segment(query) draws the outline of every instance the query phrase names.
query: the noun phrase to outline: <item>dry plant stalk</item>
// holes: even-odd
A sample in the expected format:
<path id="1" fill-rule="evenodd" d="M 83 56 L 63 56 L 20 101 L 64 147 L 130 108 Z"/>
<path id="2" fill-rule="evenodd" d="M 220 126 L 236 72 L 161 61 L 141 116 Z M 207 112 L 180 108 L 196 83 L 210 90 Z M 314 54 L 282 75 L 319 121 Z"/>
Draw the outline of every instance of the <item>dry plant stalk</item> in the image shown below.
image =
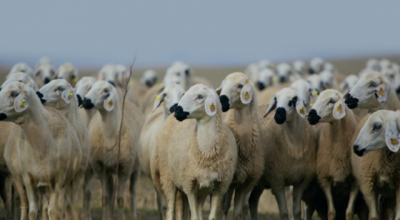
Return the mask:
<path id="1" fill-rule="evenodd" d="M 129 75 L 127 80 L 125 83 L 123 91 L 122 110 L 122 114 L 121 118 L 120 127 L 118 135 L 118 148 L 117 161 L 116 174 L 113 192 L 112 207 L 111 212 L 111 216 L 113 216 L 114 210 L 116 193 L 117 189 L 118 181 L 118 177 L 120 153 L 120 147 L 122 132 L 123 121 L 124 115 L 124 109 L 126 98 L 128 92 L 128 88 L 131 77 L 133 73 L 133 68 L 136 58 L 136 56 L 133 60 L 132 64 L 130 66 L 129 71 Z"/>

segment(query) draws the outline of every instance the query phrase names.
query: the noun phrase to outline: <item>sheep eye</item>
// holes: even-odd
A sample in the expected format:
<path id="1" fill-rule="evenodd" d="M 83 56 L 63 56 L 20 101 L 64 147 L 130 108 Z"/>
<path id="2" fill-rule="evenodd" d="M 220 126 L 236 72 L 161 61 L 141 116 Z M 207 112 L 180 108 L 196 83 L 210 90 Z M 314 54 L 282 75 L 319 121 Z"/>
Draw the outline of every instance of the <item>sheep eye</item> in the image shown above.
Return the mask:
<path id="1" fill-rule="evenodd" d="M 378 86 L 376 82 L 372 82 L 370 85 L 370 87 L 377 87 Z"/>
<path id="2" fill-rule="evenodd" d="M 238 87 L 240 89 L 244 88 L 243 87 L 243 85 L 239 84 Z"/>
<path id="3" fill-rule="evenodd" d="M 10 95 L 10 96 L 14 98 L 18 96 L 19 95 L 18 92 L 14 91 L 12 91 Z"/>
<path id="4" fill-rule="evenodd" d="M 374 124 L 373 128 L 373 132 L 374 131 L 380 130 L 382 126 L 380 125 L 382 124 Z"/>
<path id="5" fill-rule="evenodd" d="M 336 102 L 336 100 L 332 99 L 330 99 L 328 103 L 329 104 L 335 104 Z"/>
<path id="6" fill-rule="evenodd" d="M 200 94 L 200 95 L 197 96 L 198 101 L 199 100 L 204 98 L 204 96 Z"/>
<path id="7" fill-rule="evenodd" d="M 104 93 L 109 93 L 109 91 L 106 87 L 106 89 L 104 89 Z"/>

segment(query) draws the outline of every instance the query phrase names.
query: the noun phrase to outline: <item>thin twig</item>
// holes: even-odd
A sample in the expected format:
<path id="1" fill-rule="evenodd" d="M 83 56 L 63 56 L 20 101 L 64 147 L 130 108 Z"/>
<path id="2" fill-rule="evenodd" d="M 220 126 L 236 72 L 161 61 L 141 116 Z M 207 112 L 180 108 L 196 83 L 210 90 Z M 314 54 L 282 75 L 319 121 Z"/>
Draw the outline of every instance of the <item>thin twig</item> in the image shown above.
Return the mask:
<path id="1" fill-rule="evenodd" d="M 133 73 L 133 68 L 136 58 L 135 56 L 132 63 L 130 66 L 129 71 L 129 75 L 128 79 L 125 83 L 124 89 L 123 92 L 122 109 L 122 113 L 120 127 L 118 137 L 118 153 L 117 158 L 116 175 L 113 192 L 113 198 L 112 203 L 111 216 L 113 216 L 114 210 L 116 193 L 117 189 L 118 181 L 119 169 L 120 151 L 122 132 L 123 121 L 124 115 L 124 110 L 125 102 L 128 91 L 128 87 L 131 77 Z"/>

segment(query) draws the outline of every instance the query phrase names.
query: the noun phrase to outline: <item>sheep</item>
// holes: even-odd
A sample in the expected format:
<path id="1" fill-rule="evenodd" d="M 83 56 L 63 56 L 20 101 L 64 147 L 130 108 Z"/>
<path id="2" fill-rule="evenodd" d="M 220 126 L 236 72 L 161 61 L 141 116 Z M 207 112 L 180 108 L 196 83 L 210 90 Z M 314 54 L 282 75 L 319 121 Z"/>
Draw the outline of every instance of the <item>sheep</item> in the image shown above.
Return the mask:
<path id="1" fill-rule="evenodd" d="M 76 84 L 74 89 L 74 93 L 76 94 L 78 101 L 78 106 L 82 107 L 83 99 L 90 89 L 92 85 L 97 81 L 94 77 L 82 77 Z M 96 114 L 97 110 L 93 109 L 89 109 L 79 108 L 78 111 L 79 116 L 84 123 L 85 123 L 86 127 L 89 127 L 89 124 L 94 115 Z"/>
<path id="2" fill-rule="evenodd" d="M 41 64 L 35 68 L 34 73 L 34 79 L 39 88 L 48 83 L 53 79 L 55 78 L 55 74 L 56 74 L 55 70 L 53 66 L 49 64 Z"/>
<path id="3" fill-rule="evenodd" d="M 264 187 L 270 186 L 278 204 L 281 219 L 288 219 L 288 213 L 285 195 L 285 186 L 293 185 L 293 215 L 295 219 L 301 219 L 301 201 L 303 193 L 315 176 L 316 144 L 314 129 L 300 116 L 301 112 L 295 112 L 301 110 L 295 106 L 301 105 L 295 90 L 292 88 L 285 88 L 277 92 L 275 96 L 269 104 L 264 117 L 268 116 L 275 108 L 275 118 L 269 117 L 262 119 L 262 129 L 264 136 L 264 142 L 269 144 L 264 148 L 265 154 L 265 164 L 264 173 L 256 189 L 260 193 L 255 200 L 251 199 L 250 204 L 253 218 L 257 219 L 257 214 L 256 209 L 259 197 Z"/>
<path id="4" fill-rule="evenodd" d="M 213 89 L 205 85 L 198 84 L 191 87 L 183 96 L 179 102 L 174 114 L 168 117 L 159 132 L 157 137 L 156 144 L 151 166 L 151 175 L 157 189 L 166 197 L 167 203 L 167 219 L 173 219 L 175 197 L 175 193 L 177 189 L 186 194 L 189 202 L 191 217 L 192 220 L 202 219 L 202 205 L 207 195 L 212 194 L 212 199 L 209 219 L 217 219 L 217 214 L 219 205 L 223 196 L 227 191 L 234 175 L 237 164 L 237 149 L 235 139 L 231 131 L 227 125 L 223 123 L 221 107 L 218 101 L 218 96 Z M 175 132 L 170 132 L 172 127 Z M 194 120 L 184 120 L 186 119 L 196 119 Z"/>
<path id="5" fill-rule="evenodd" d="M 258 77 L 255 81 L 251 80 L 255 83 L 256 83 L 258 90 L 262 91 L 267 88 L 274 85 L 272 84 L 275 82 L 273 82 L 275 75 L 275 73 L 270 69 L 264 69 L 259 72 Z"/>
<path id="6" fill-rule="evenodd" d="M 324 70 L 319 74 L 320 76 L 321 82 L 321 86 L 323 90 L 328 89 L 334 89 L 338 90 L 338 83 L 334 75 L 331 71 L 325 70 Z"/>
<path id="7" fill-rule="evenodd" d="M 53 65 L 51 61 L 48 57 L 44 57 L 40 58 L 38 62 L 36 64 L 34 69 L 38 68 L 40 65 Z"/>
<path id="8" fill-rule="evenodd" d="M 386 68 L 381 70 L 382 75 L 384 75 L 391 83 L 391 85 L 395 90 L 399 97 L 400 91 L 400 74 L 393 68 Z"/>
<path id="9" fill-rule="evenodd" d="M 254 84 L 255 83 L 256 83 L 259 77 L 259 68 L 257 63 L 252 63 L 248 65 L 245 70 L 245 74 L 246 74 L 250 77 Z"/>
<path id="10" fill-rule="evenodd" d="M 22 63 L 18 63 L 13 66 L 9 73 L 9 75 L 14 74 L 12 73 L 23 72 L 29 75 L 32 79 L 34 78 L 33 71 L 33 70 L 28 64 L 21 62 Z"/>
<path id="11" fill-rule="evenodd" d="M 98 80 L 101 80 L 108 81 L 112 84 L 115 85 L 115 78 L 116 72 L 115 74 L 116 69 L 115 68 L 115 64 L 110 63 L 103 66 L 98 73 Z"/>
<path id="12" fill-rule="evenodd" d="M 377 59 L 372 58 L 368 60 L 366 64 L 366 68 L 372 70 L 376 71 L 380 71 L 380 67 L 379 62 Z"/>
<path id="13" fill-rule="evenodd" d="M 399 121 L 399 112 L 383 110 L 379 110 L 370 115 L 356 137 L 353 137 L 354 149 L 354 154 L 352 154 L 352 163 L 355 176 L 360 189 L 363 194 L 368 206 L 369 212 L 369 219 L 400 219 L 400 199 L 399 188 L 400 155 L 397 153 L 399 145 L 398 139 Z M 382 204 L 378 211 L 378 195 L 389 201 L 389 205 Z M 388 208 L 389 216 L 385 217 L 385 208 Z"/>
<path id="14" fill-rule="evenodd" d="M 140 80 L 140 83 L 147 86 L 149 88 L 150 88 L 156 84 L 158 79 L 157 73 L 153 70 L 149 69 L 144 72 Z"/>
<path id="15" fill-rule="evenodd" d="M 72 126 L 64 116 L 59 112 L 51 108 L 44 108 L 34 90 L 28 86 L 18 82 L 10 82 L 4 86 L 0 92 L 0 121 L 12 121 L 18 126 L 14 126 L 11 132 L 6 145 L 6 150 L 12 148 L 16 148 L 13 157 L 5 157 L 7 163 L 13 176 L 16 181 L 17 189 L 21 197 L 22 213 L 26 210 L 26 203 L 23 198 L 25 192 L 21 184 L 23 182 L 29 202 L 29 219 L 35 219 L 37 214 L 37 200 L 39 195 L 39 191 L 43 191 L 49 196 L 48 205 L 48 214 L 51 219 L 58 219 L 55 205 L 58 195 L 64 184 L 72 180 L 78 171 L 81 158 L 81 153 L 79 140 Z M 17 166 L 15 166 L 15 161 L 18 161 Z"/>
<path id="16" fill-rule="evenodd" d="M 292 74 L 292 70 L 291 66 L 287 63 L 281 63 L 276 66 L 276 67 L 279 79 L 279 81 L 281 84 L 287 82 L 291 76 Z"/>
<path id="17" fill-rule="evenodd" d="M 62 64 L 58 69 L 56 76 L 57 79 L 64 79 L 70 84 L 73 86 L 75 86 L 78 81 L 78 71 L 76 67 L 74 67 L 72 63 L 67 62 L 67 63 Z"/>
<path id="18" fill-rule="evenodd" d="M 41 102 L 45 105 L 53 107 L 61 112 L 68 120 L 71 124 L 75 130 L 77 134 L 79 139 L 82 152 L 82 158 L 80 166 L 80 170 L 76 176 L 74 184 L 79 184 L 80 179 L 83 178 L 85 191 L 84 196 L 84 209 L 86 217 L 90 218 L 90 200 L 90 190 L 88 185 L 92 175 L 92 170 L 89 164 L 90 150 L 90 141 L 89 132 L 85 123 L 81 119 L 78 113 L 78 100 L 74 92 L 73 88 L 66 80 L 62 79 L 56 79 L 58 80 L 53 80 L 49 83 L 43 86 L 37 93 L 39 95 Z M 76 188 L 77 186 L 73 186 Z"/>
<path id="19" fill-rule="evenodd" d="M 311 60 L 309 66 L 310 66 L 309 73 L 311 74 L 315 74 L 321 72 L 323 70 L 323 66 L 325 61 L 322 58 L 316 57 L 312 59 Z"/>
<path id="20" fill-rule="evenodd" d="M 147 176 L 151 178 L 150 160 L 152 157 L 154 150 L 155 138 L 157 135 L 167 117 L 174 112 L 177 105 L 184 92 L 183 88 L 177 84 L 171 84 L 164 89 L 161 93 L 157 95 L 154 104 L 153 111 L 147 116 L 141 132 L 139 141 L 139 145 L 140 166 L 143 173 Z M 160 196 L 161 195 L 157 194 L 158 205 L 160 206 Z M 164 101 L 163 108 L 159 107 Z M 158 208 L 161 214 L 161 207 Z"/>
<path id="21" fill-rule="evenodd" d="M 119 97 L 117 90 L 113 85 L 105 81 L 98 81 L 93 84 L 83 100 L 82 106 L 86 109 L 96 109 L 100 112 L 94 116 L 89 125 L 89 131 L 91 139 L 91 153 L 90 160 L 95 176 L 101 181 L 102 193 L 103 219 L 110 218 L 111 211 L 113 186 L 112 176 L 116 171 L 117 158 L 119 142 L 118 135 L 121 133 L 119 168 L 118 178 L 117 199 L 119 210 L 119 215 L 122 219 L 124 202 L 123 193 L 127 179 L 131 178 L 130 188 L 131 212 L 136 220 L 136 211 L 134 194 L 135 186 L 140 170 L 137 152 L 138 143 L 143 116 L 137 111 L 135 111 L 135 106 L 131 102 L 126 102 L 124 108 L 124 119 L 121 114 L 122 102 Z M 122 131 L 120 129 L 120 124 L 123 119 Z"/>
<path id="22" fill-rule="evenodd" d="M 350 160 L 351 154 L 350 150 L 352 145 L 351 140 L 354 131 L 357 125 L 357 121 L 352 111 L 347 111 L 341 93 L 335 90 L 329 89 L 321 93 L 310 111 L 307 118 L 310 124 L 314 125 L 322 121 L 321 127 L 319 128 L 317 157 L 316 162 L 316 171 L 318 181 L 327 199 L 328 205 L 328 219 L 335 219 L 337 215 L 333 200 L 334 196 L 332 190 L 337 187 L 341 188 L 350 186 L 351 191 L 348 206 L 346 212 L 346 219 L 351 220 L 353 217 L 354 204 L 358 193 L 358 189 L 353 180 L 352 175 L 351 161 Z M 338 216 L 342 216 L 342 213 L 338 213 Z"/>
<path id="23" fill-rule="evenodd" d="M 323 71 L 328 71 L 334 74 L 337 74 L 338 72 L 338 71 L 335 66 L 331 63 L 327 62 L 326 61 L 323 65 Z"/>
<path id="24" fill-rule="evenodd" d="M 10 74 L 6 80 L 3 84 L 4 85 L 10 82 L 14 82 L 17 81 L 29 86 L 30 87 L 35 91 L 39 90 L 38 89 L 38 87 L 34 80 L 26 73 L 24 72 L 15 72 L 17 73 Z"/>
<path id="25" fill-rule="evenodd" d="M 305 76 L 307 71 L 307 64 L 303 61 L 299 60 L 295 60 L 297 61 L 294 61 L 292 65 L 293 65 L 293 69 L 295 72 L 296 73 L 301 76 Z"/>
<path id="26" fill-rule="evenodd" d="M 345 79 L 340 85 L 340 91 L 342 92 L 346 92 L 352 88 L 357 82 L 359 78 L 357 75 L 351 74 L 352 75 L 348 75 Z"/>
<path id="27" fill-rule="evenodd" d="M 323 91 L 325 89 L 322 87 L 321 76 L 318 74 L 312 74 L 314 75 L 309 75 L 306 79 L 313 87 L 319 91 Z"/>
<path id="28" fill-rule="evenodd" d="M 381 59 L 379 62 L 380 69 L 381 71 L 385 69 L 388 69 L 392 67 L 392 63 L 387 59 Z"/>
<path id="29" fill-rule="evenodd" d="M 258 116 L 258 108 L 254 85 L 248 76 L 240 72 L 236 72 L 228 75 L 223 81 L 220 87 L 216 90 L 220 96 L 220 100 L 223 112 L 227 112 L 224 117 L 224 121 L 231 130 L 235 137 L 238 148 L 238 159 L 236 172 L 229 191 L 226 197 L 224 212 L 226 216 L 229 208 L 233 191 L 235 192 L 234 218 L 241 219 L 245 213 L 244 206 L 248 207 L 248 203 L 245 199 L 262 175 L 264 167 L 263 149 L 261 143 L 261 125 Z"/>
<path id="30" fill-rule="evenodd" d="M 259 61 L 258 64 L 258 68 L 259 70 L 266 69 L 270 69 L 275 70 L 276 68 L 274 63 L 269 60 L 265 59 L 263 59 Z"/>

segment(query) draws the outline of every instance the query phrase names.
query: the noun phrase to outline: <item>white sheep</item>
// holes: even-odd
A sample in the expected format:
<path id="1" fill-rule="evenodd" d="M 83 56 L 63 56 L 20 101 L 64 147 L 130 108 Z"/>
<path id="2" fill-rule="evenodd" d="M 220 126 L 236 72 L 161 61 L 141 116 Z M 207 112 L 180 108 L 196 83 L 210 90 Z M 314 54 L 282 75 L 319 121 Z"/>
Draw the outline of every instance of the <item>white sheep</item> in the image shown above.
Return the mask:
<path id="1" fill-rule="evenodd" d="M 30 87 L 18 82 L 11 82 L 4 86 L 0 93 L 0 120 L 11 121 L 19 126 L 14 126 L 8 139 L 6 148 L 17 148 L 12 158 L 5 158 L 8 166 L 9 164 L 13 170 L 13 177 L 20 183 L 23 182 L 29 202 L 29 219 L 35 219 L 37 215 L 39 193 L 37 187 L 48 195 L 48 214 L 51 219 L 59 219 L 55 204 L 63 186 L 74 178 L 79 169 L 80 160 L 81 153 L 79 140 L 72 126 L 64 116 L 59 112 L 50 108 L 44 108 L 36 94 Z M 21 205 L 24 206 L 22 196 L 25 192 L 19 183 L 17 187 L 17 189 L 21 197 Z M 18 160 L 18 165 L 13 167 L 15 160 Z M 22 211 L 26 210 L 27 207 L 22 207 Z"/>
<path id="2" fill-rule="evenodd" d="M 372 58 L 368 60 L 367 59 L 366 68 L 368 69 L 376 71 L 380 71 L 380 67 L 379 62 L 377 59 Z"/>
<path id="3" fill-rule="evenodd" d="M 122 102 L 116 88 L 106 81 L 96 81 L 84 98 L 82 106 L 86 109 L 96 109 L 100 112 L 93 117 L 89 126 L 89 131 L 91 139 L 91 152 L 90 161 L 95 175 L 101 181 L 102 189 L 103 219 L 110 218 L 112 201 L 113 187 L 113 179 L 112 175 L 116 173 L 116 169 L 119 141 L 119 133 L 121 133 L 120 152 L 118 180 L 117 195 L 117 202 L 119 210 L 119 215 L 122 219 L 124 202 L 123 193 L 127 180 L 131 178 L 130 188 L 131 194 L 131 212 L 136 220 L 135 193 L 134 189 L 140 170 L 137 152 L 140 130 L 143 124 L 143 116 L 136 108 L 133 104 L 127 101 L 124 107 L 124 118 L 122 118 Z M 120 124 L 123 119 L 122 131 L 120 129 Z"/>
<path id="4" fill-rule="evenodd" d="M 363 194 L 369 210 L 369 219 L 400 219 L 400 196 L 399 192 L 400 188 L 399 182 L 400 158 L 400 154 L 397 153 L 399 148 L 399 130 L 400 126 L 399 119 L 400 115 L 398 111 L 379 110 L 369 116 L 364 125 L 359 132 L 354 141 L 354 154 L 352 154 L 352 163 L 355 177 Z M 378 205 L 378 195 L 389 201 L 388 205 Z M 385 208 L 391 210 L 386 218 Z"/>
<path id="5" fill-rule="evenodd" d="M 270 87 L 274 85 L 274 77 L 276 77 L 274 71 L 273 71 L 270 69 L 264 69 L 259 72 L 258 77 L 255 81 L 251 80 L 255 83 L 256 83 L 258 90 L 262 91 L 265 89 Z"/>
<path id="6" fill-rule="evenodd" d="M 293 69 L 297 74 L 301 76 L 304 76 L 309 73 L 307 71 L 307 66 L 306 62 L 299 60 L 295 60 L 297 61 L 294 61 L 292 65 L 293 65 Z"/>
<path id="7" fill-rule="evenodd" d="M 78 77 L 79 77 L 77 68 L 73 66 L 73 64 L 68 62 L 63 64 L 58 68 L 56 75 L 57 80 L 58 79 L 64 79 L 70 84 L 73 86 L 75 86 L 78 81 Z"/>
<path id="8" fill-rule="evenodd" d="M 116 71 L 115 64 L 110 63 L 103 66 L 98 73 L 98 80 L 101 80 L 108 81 L 115 86 L 115 81 Z"/>
<path id="9" fill-rule="evenodd" d="M 233 181 L 225 199 L 225 204 L 224 211 L 226 216 L 229 209 L 233 192 L 235 190 L 234 219 L 242 219 L 244 214 L 247 214 L 244 207 L 248 208 L 248 201 L 244 200 L 248 198 L 247 194 L 249 194 L 263 173 L 264 165 L 264 161 L 262 143 L 261 125 L 258 116 L 258 111 L 257 98 L 254 85 L 248 76 L 240 72 L 236 72 L 228 75 L 223 81 L 220 88 L 216 89 L 220 96 L 220 100 L 223 112 L 227 112 L 224 118 L 224 122 L 229 126 L 235 137 L 238 148 L 238 156 L 237 167 Z"/>
<path id="10" fill-rule="evenodd" d="M 140 83 L 147 86 L 149 88 L 153 86 L 157 83 L 158 78 L 157 73 L 153 70 L 149 69 L 144 72 L 140 80 Z"/>
<path id="11" fill-rule="evenodd" d="M 248 65 L 245 70 L 245 74 L 249 76 L 254 83 L 256 83 L 258 79 L 259 72 L 259 68 L 257 63 L 252 63 Z"/>
<path id="12" fill-rule="evenodd" d="M 281 84 L 286 82 L 289 81 L 290 78 L 292 74 L 292 70 L 291 66 L 287 63 L 280 63 L 276 66 L 277 74 L 278 72 L 279 81 Z"/>
<path id="13" fill-rule="evenodd" d="M 321 76 L 318 74 L 315 74 L 307 76 L 306 80 L 315 88 L 319 91 L 323 91 L 325 89 L 322 86 Z"/>
<path id="14" fill-rule="evenodd" d="M 264 174 L 256 188 L 270 186 L 278 204 L 281 219 L 288 219 L 288 213 L 285 195 L 285 187 L 293 184 L 293 215 L 295 219 L 301 219 L 301 199 L 304 192 L 315 175 L 316 145 L 314 130 L 301 116 L 300 108 L 295 107 L 302 104 L 298 97 L 295 90 L 291 88 L 285 88 L 277 92 L 270 103 L 264 116 L 265 117 L 275 110 L 275 115 L 262 120 L 262 128 L 264 136 L 265 149 L 265 165 Z M 262 188 L 257 200 L 254 205 L 258 204 L 258 200 L 262 192 Z M 251 209 L 253 210 L 252 205 L 250 204 Z M 252 213 L 253 216 L 258 214 Z"/>
<path id="15" fill-rule="evenodd" d="M 340 88 L 341 92 L 346 92 L 350 90 L 357 82 L 359 78 L 357 75 L 351 74 L 352 75 L 348 75 L 345 79 L 340 85 Z"/>
<path id="16" fill-rule="evenodd" d="M 382 68 L 382 70 L 380 72 L 390 81 L 391 85 L 395 90 L 398 95 L 400 94 L 400 75 L 395 68 L 391 67 L 392 68 Z"/>
<path id="17" fill-rule="evenodd" d="M 82 77 L 77 83 L 75 86 L 74 91 L 77 97 L 78 101 L 78 107 L 82 107 L 83 99 L 87 93 L 88 93 L 91 88 L 91 87 L 96 81 L 97 80 L 93 77 Z M 79 108 L 78 111 L 79 116 L 83 121 L 88 128 L 89 124 L 94 115 L 96 114 L 97 110 L 93 109 L 89 109 L 89 110 L 82 108 Z"/>
<path id="18" fill-rule="evenodd" d="M 166 197 L 167 203 L 167 219 L 173 219 L 175 199 L 175 194 L 177 189 L 185 193 L 188 199 L 190 208 L 191 220 L 197 220 L 202 219 L 202 209 L 203 203 L 207 195 L 212 195 L 212 199 L 209 219 L 217 219 L 218 210 L 222 197 L 226 193 L 234 175 L 237 163 L 237 150 L 234 136 L 226 124 L 223 123 L 222 116 L 221 107 L 218 100 L 218 96 L 212 88 L 201 84 L 190 87 L 181 99 L 175 111 L 174 117 L 170 115 L 159 132 L 156 143 L 155 152 L 152 160 L 151 171 L 153 180 L 158 190 Z"/>
<path id="19" fill-rule="evenodd" d="M 55 78 L 56 71 L 52 65 L 48 64 L 44 63 L 46 64 L 41 64 L 35 68 L 34 73 L 34 79 L 39 88 L 48 83 L 53 79 Z"/>
<path id="20" fill-rule="evenodd" d="M 323 90 L 330 89 L 334 89 L 338 90 L 339 89 L 337 80 L 332 72 L 327 70 L 323 70 L 323 71 L 319 73 L 321 82 L 321 86 Z"/>
<path id="21" fill-rule="evenodd" d="M 334 219 L 338 216 L 342 216 L 342 212 L 337 215 L 334 203 L 334 197 L 333 188 L 343 188 L 344 185 L 351 190 L 350 195 L 346 192 L 343 196 L 350 196 L 348 206 L 346 212 L 346 219 L 350 220 L 353 219 L 354 205 L 358 192 L 358 188 L 352 178 L 351 155 L 351 151 L 352 144 L 351 139 L 354 131 L 358 123 L 352 111 L 346 110 L 346 108 L 342 94 L 335 90 L 329 89 L 322 92 L 314 104 L 308 115 L 308 122 L 312 125 L 323 122 L 318 130 L 318 146 L 316 166 L 317 179 L 327 199 L 328 205 L 328 219 Z"/>
<path id="22" fill-rule="evenodd" d="M 323 66 L 325 62 L 322 58 L 316 57 L 312 59 L 311 60 L 309 66 L 310 66 L 309 73 L 312 74 L 318 73 L 322 71 L 323 70 Z"/>
<path id="23" fill-rule="evenodd" d="M 17 81 L 29 86 L 30 87 L 35 91 L 39 90 L 38 89 L 38 87 L 34 80 L 26 73 L 24 72 L 15 72 L 17 73 L 10 74 L 7 78 L 3 84 L 4 85 L 10 82 L 14 82 Z"/>
<path id="24" fill-rule="evenodd" d="M 90 209 L 89 205 L 90 193 L 89 182 L 92 176 L 92 169 L 89 163 L 90 151 L 90 138 L 88 128 L 78 113 L 78 99 L 74 93 L 73 87 L 64 79 L 56 79 L 58 80 L 53 80 L 49 83 L 43 86 L 37 93 L 43 104 L 53 107 L 61 112 L 68 120 L 74 128 L 79 139 L 82 152 L 82 157 L 80 166 L 80 170 L 77 174 L 73 182 L 75 191 L 83 177 L 85 191 L 84 196 L 84 210 L 86 218 L 90 218 Z"/>
<path id="25" fill-rule="evenodd" d="M 35 69 L 39 67 L 41 65 L 53 65 L 51 61 L 48 57 L 43 57 L 39 59 L 35 66 Z"/>
<path id="26" fill-rule="evenodd" d="M 19 72 L 23 72 L 29 75 L 32 79 L 34 78 L 33 71 L 33 70 L 28 64 L 21 62 L 22 63 L 18 63 L 13 66 L 9 73 L 9 75 Z"/>

